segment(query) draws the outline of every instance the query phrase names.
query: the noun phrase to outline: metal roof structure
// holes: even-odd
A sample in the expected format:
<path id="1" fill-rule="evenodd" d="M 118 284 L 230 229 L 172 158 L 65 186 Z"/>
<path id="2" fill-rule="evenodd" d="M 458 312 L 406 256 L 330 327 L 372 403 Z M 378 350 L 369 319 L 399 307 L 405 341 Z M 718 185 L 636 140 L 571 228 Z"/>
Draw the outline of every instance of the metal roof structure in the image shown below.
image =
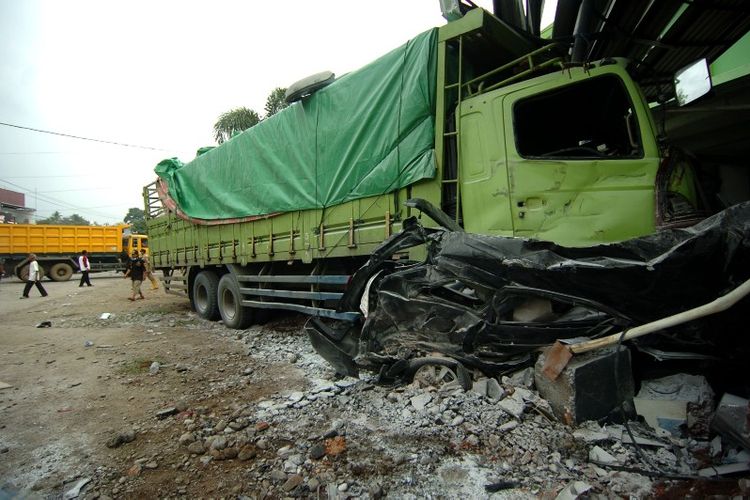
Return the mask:
<path id="1" fill-rule="evenodd" d="M 648 97 L 652 99 L 663 93 L 670 94 L 672 79 L 676 71 L 701 58 L 706 58 L 710 64 L 750 29 L 750 3 L 745 0 L 558 0 L 552 36 L 554 40 L 570 46 L 573 62 L 586 62 L 612 57 L 623 57 L 631 60 L 633 75 L 643 87 Z M 495 15 L 517 29 L 524 30 L 538 14 L 532 8 L 529 19 L 519 21 L 519 8 L 517 0 L 495 0 L 494 5 Z"/>

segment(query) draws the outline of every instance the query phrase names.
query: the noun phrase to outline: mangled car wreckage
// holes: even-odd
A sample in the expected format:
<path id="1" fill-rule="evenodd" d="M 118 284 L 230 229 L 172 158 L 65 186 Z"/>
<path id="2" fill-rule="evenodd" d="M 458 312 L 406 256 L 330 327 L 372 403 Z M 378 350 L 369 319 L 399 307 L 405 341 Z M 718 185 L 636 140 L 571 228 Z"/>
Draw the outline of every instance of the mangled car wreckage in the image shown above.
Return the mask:
<path id="1" fill-rule="evenodd" d="M 407 380 L 424 364 L 449 367 L 452 375 L 465 385 L 471 383 L 467 369 L 475 369 L 491 376 L 512 372 L 532 363 L 540 349 L 558 340 L 584 337 L 592 339 L 633 328 L 707 303 L 737 287 L 750 277 L 750 203 L 734 206 L 690 228 L 673 229 L 627 241 L 584 248 L 568 248 L 547 242 L 472 234 L 457 230 L 424 228 L 415 218 L 374 252 L 371 259 L 354 276 L 341 302 L 341 310 L 361 312 L 361 322 L 312 318 L 305 327 L 316 350 L 342 374 L 357 376 L 360 369 L 377 370 L 383 382 Z M 638 346 L 656 345 L 667 350 L 692 351 L 698 358 L 711 354 L 725 362 L 740 358 L 748 346 L 738 338 L 737 307 L 719 316 L 710 316 L 636 341 Z M 404 249 L 425 244 L 428 256 L 424 263 L 392 259 Z"/>

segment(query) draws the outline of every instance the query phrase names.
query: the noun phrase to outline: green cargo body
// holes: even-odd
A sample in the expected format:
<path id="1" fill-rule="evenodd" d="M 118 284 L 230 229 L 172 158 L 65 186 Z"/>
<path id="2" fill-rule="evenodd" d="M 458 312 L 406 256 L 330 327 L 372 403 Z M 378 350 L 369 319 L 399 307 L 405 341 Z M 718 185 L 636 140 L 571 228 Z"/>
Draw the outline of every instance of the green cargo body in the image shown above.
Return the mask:
<path id="1" fill-rule="evenodd" d="M 206 266 L 232 263 L 243 265 L 266 262 L 285 262 L 298 260 L 304 263 L 310 263 L 317 259 L 368 255 L 378 245 L 393 232 L 400 230 L 400 217 L 393 218 L 403 207 L 398 206 L 399 192 L 387 195 L 365 198 L 323 209 L 293 211 L 251 221 L 214 225 L 203 225 L 184 220 L 172 214 L 163 215 L 149 220 L 152 261 L 156 267 Z M 402 190 L 400 196 L 403 202 L 407 190 Z"/>

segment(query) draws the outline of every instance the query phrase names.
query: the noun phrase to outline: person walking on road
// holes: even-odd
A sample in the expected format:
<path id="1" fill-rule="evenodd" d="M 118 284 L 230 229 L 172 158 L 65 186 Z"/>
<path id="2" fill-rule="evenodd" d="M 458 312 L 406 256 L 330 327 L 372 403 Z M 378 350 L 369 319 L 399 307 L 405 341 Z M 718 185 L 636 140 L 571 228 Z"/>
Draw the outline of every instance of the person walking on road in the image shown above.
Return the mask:
<path id="1" fill-rule="evenodd" d="M 21 299 L 29 298 L 29 293 L 33 285 L 35 285 L 39 291 L 42 297 L 46 297 L 48 294 L 41 283 L 41 272 L 40 267 L 36 259 L 36 254 L 29 254 L 28 258 L 29 264 L 28 268 L 29 274 L 23 292 Z"/>
<path id="2" fill-rule="evenodd" d="M 82 274 L 79 284 L 79 287 L 83 287 L 84 283 L 88 286 L 93 286 L 90 281 L 89 275 L 90 269 L 90 264 L 87 255 L 87 250 L 82 250 L 81 254 L 78 259 L 79 268 Z"/>
<path id="3" fill-rule="evenodd" d="M 145 269 L 143 260 L 140 258 L 137 250 L 133 250 L 132 257 L 129 262 L 125 273 L 124 278 L 130 277 L 132 281 L 131 290 L 132 292 L 129 298 L 130 301 L 136 301 L 136 294 L 138 294 L 140 299 L 145 299 L 145 298 L 141 290 L 141 285 L 143 280 Z"/>
<path id="4" fill-rule="evenodd" d="M 147 254 L 145 249 L 141 249 L 140 256 L 144 263 L 145 273 L 146 278 L 150 279 L 151 285 L 151 290 L 155 290 L 159 288 L 158 281 L 153 274 L 153 267 Z"/>

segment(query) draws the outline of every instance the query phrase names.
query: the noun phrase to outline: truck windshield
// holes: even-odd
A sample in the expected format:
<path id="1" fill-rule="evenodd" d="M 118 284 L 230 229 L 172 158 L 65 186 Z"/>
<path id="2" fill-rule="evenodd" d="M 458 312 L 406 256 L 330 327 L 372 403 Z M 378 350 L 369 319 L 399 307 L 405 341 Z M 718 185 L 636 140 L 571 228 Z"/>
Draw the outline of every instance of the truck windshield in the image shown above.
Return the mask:
<path id="1" fill-rule="evenodd" d="M 644 154 L 631 101 L 622 81 L 616 75 L 604 75 L 533 96 L 519 101 L 513 108 L 517 151 L 522 157 L 580 159 L 603 158 L 629 158 L 640 157 Z"/>

